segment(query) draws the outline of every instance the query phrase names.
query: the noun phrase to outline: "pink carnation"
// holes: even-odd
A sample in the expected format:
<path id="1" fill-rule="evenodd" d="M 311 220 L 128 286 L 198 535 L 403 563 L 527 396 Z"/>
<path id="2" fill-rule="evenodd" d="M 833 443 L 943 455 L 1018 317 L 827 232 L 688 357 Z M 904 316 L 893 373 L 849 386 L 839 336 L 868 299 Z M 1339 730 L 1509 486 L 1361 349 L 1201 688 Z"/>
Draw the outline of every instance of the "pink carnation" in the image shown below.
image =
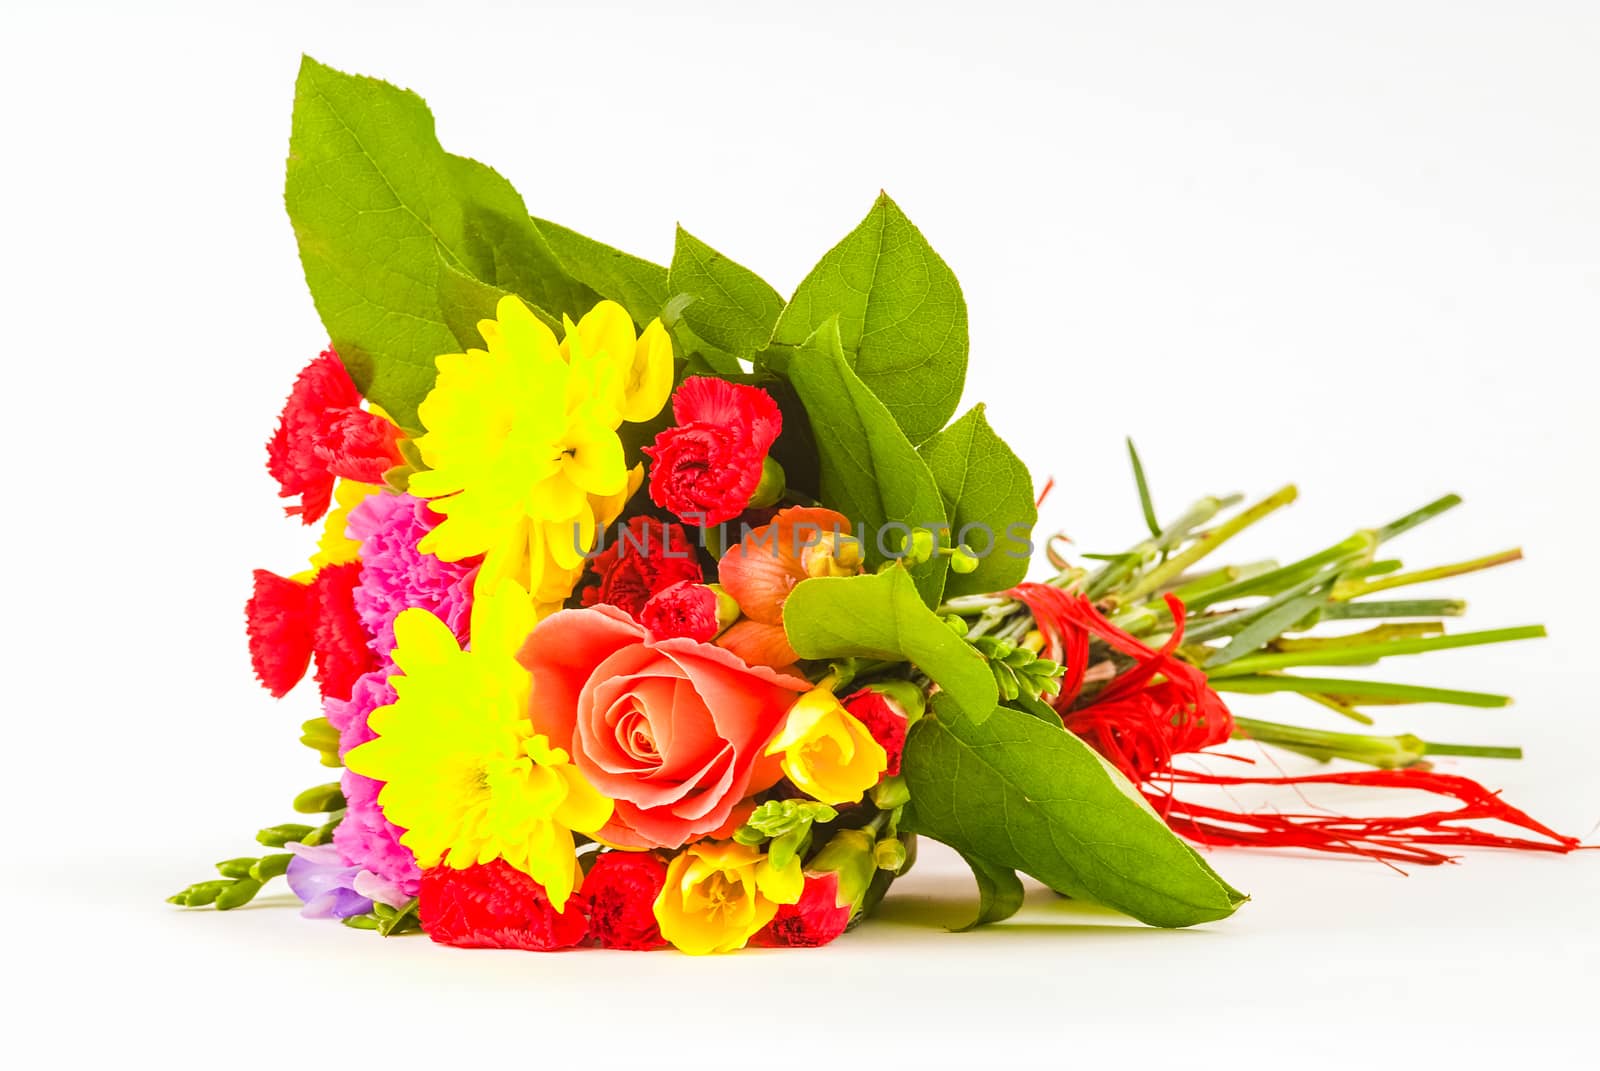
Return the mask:
<path id="1" fill-rule="evenodd" d="M 372 637 L 371 648 L 386 659 L 395 647 L 393 620 L 403 609 L 414 608 L 426 609 L 444 622 L 464 645 L 467 641 L 472 587 L 479 561 L 446 562 L 417 549 L 418 542 L 441 520 L 424 501 L 408 494 L 383 493 L 366 497 L 351 513 L 347 528 L 348 536 L 361 542 L 362 575 L 354 594 L 356 611 Z"/>
<path id="2" fill-rule="evenodd" d="M 403 831 L 387 820 L 377 802 L 382 783 L 346 770 L 341 781 L 347 804 L 346 815 L 334 833 L 333 844 L 348 865 L 357 867 L 398 890 L 407 898 L 416 895 L 422 877 L 411 851 L 398 842 Z M 396 669 L 391 663 L 358 679 L 347 702 L 329 698 L 324 707 L 325 716 L 340 734 L 340 755 L 376 736 L 367 725 L 370 712 L 395 700 L 395 691 L 387 679 Z"/>

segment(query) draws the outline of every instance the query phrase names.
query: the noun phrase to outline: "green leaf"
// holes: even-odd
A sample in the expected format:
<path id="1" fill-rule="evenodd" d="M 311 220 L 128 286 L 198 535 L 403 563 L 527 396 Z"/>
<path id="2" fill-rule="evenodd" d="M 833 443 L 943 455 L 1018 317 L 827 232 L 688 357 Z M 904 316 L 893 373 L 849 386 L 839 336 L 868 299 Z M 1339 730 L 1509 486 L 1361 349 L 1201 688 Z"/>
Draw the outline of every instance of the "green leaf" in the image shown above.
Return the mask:
<path id="1" fill-rule="evenodd" d="M 463 273 L 557 312 L 586 308 L 587 289 L 566 277 L 534 228 L 516 191 L 489 167 L 444 152 L 435 137 L 433 119 L 421 97 L 378 80 L 344 74 L 305 57 L 297 80 L 284 201 L 294 228 L 308 287 L 331 340 L 363 393 L 404 426 L 416 427 L 416 408 L 435 380 L 435 357 L 459 348 L 439 306 L 437 289 L 440 257 Z"/>
<path id="2" fill-rule="evenodd" d="M 888 196 L 881 193 L 865 220 L 823 258 L 801 283 L 779 319 L 771 340 L 776 346 L 798 347 L 829 319 L 838 316 L 843 351 L 857 375 L 883 402 L 913 443 L 921 443 L 939 430 L 954 413 L 962 391 L 968 358 L 967 310 L 955 275 Z"/>
<path id="3" fill-rule="evenodd" d="M 1015 915 L 1024 902 L 1024 889 L 1014 870 L 1008 867 L 997 866 L 978 856 L 960 853 L 971 870 L 976 881 L 979 895 L 979 905 L 977 917 L 956 932 L 964 932 L 984 925 L 1002 921 Z"/>
<path id="4" fill-rule="evenodd" d="M 490 167 L 474 160 L 446 153 L 446 164 L 462 214 L 461 239 L 452 249 L 465 271 L 518 296 L 558 317 L 564 313 L 577 320 L 599 301 L 596 292 L 569 276 L 528 213 L 522 198 L 511 184 Z"/>
<path id="5" fill-rule="evenodd" d="M 533 223 L 568 273 L 600 296 L 621 304 L 641 328 L 659 315 L 669 296 L 667 268 L 616 249 L 555 223 L 535 218 Z"/>
<path id="6" fill-rule="evenodd" d="M 509 292 L 499 287 L 486 283 L 452 265 L 441 251 L 439 255 L 439 273 L 436 281 L 438 306 L 445 322 L 460 349 L 482 348 L 485 344 L 477 324 L 482 320 L 495 318 L 497 303 Z M 564 331 L 559 321 L 537 305 L 529 305 L 530 310 L 559 337 Z"/>
<path id="7" fill-rule="evenodd" d="M 821 499 L 861 527 L 855 532 L 862 540 L 869 565 L 884 563 L 899 544 L 895 534 L 916 526 L 936 530 L 947 525 L 943 500 L 931 471 L 890 416 L 885 406 L 858 378 L 843 358 L 836 321 L 829 320 L 795 353 L 786 373 L 804 406 L 816 444 L 821 472 Z M 935 556 L 912 571 L 924 601 L 930 606 L 939 604 L 948 570 L 947 558 Z M 881 533 L 886 524 L 905 526 Z"/>
<path id="8" fill-rule="evenodd" d="M 694 299 L 683 308 L 683 318 L 699 337 L 735 357 L 748 357 L 766 348 L 784 304 L 778 292 L 753 272 L 710 248 L 679 226 L 677 230 L 674 254 L 667 285 L 670 295 L 688 295 Z"/>
<path id="9" fill-rule="evenodd" d="M 961 853 L 981 856 L 993 865 L 1025 872 L 1062 894 L 1094 900 L 1154 926 L 1179 927 L 1226 918 L 1246 899 L 1217 876 L 1198 854 L 1174 834 L 1130 783 L 1078 737 L 1017 711 L 1001 708 L 983 722 L 950 717 L 936 695 L 934 713 L 913 725 L 904 751 L 903 770 L 913 795 L 901 826 L 943 841 Z"/>
<path id="10" fill-rule="evenodd" d="M 918 451 L 933 474 L 946 507 L 954 543 L 966 544 L 980 556 L 977 569 L 967 574 L 952 573 L 947 579 L 944 598 L 1004 591 L 1025 579 L 1032 551 L 1031 533 L 1037 518 L 1032 480 L 1025 466 L 990 426 L 981 403 L 923 444 Z"/>
<path id="11" fill-rule="evenodd" d="M 1151 536 L 1158 539 L 1161 535 L 1162 531 L 1155 511 L 1146 476 L 1141 460 L 1131 437 L 1126 437 L 1126 443 L 1140 501 L 1142 515 Z"/>
<path id="12" fill-rule="evenodd" d="M 999 700 L 996 685 L 986 660 L 921 601 L 908 573 L 896 566 L 878 574 L 807 579 L 795 587 L 784 604 L 783 619 L 789 642 L 801 657 L 811 659 L 866 658 L 910 662 L 934 681 L 953 702 L 974 719 L 987 718 Z"/>

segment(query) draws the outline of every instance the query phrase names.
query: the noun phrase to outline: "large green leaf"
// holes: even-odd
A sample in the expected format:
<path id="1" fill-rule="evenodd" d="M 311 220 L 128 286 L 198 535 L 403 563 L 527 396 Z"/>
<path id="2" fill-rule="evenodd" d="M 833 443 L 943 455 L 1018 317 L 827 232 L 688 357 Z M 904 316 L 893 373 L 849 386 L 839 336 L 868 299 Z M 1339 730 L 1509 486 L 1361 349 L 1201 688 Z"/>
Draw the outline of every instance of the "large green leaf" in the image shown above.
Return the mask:
<path id="1" fill-rule="evenodd" d="M 1032 553 L 1031 534 L 1037 515 L 1031 477 L 1022 462 L 989 426 L 981 403 L 923 444 L 918 451 L 931 469 L 946 506 L 954 541 L 965 543 L 980 555 L 978 569 L 968 574 L 951 573 L 946 582 L 945 597 L 1003 591 L 1024 580 Z"/>
<path id="2" fill-rule="evenodd" d="M 511 184 L 490 167 L 472 159 L 446 153 L 447 167 L 453 183 L 453 192 L 461 208 L 463 224 L 460 242 L 451 247 L 463 269 L 481 280 L 518 295 L 534 306 L 545 310 L 558 320 L 563 313 L 577 320 L 599 300 L 595 291 L 570 276 L 528 213 L 522 198 Z"/>
<path id="3" fill-rule="evenodd" d="M 494 318 L 499 300 L 509 293 L 505 289 L 482 281 L 450 263 L 440 250 L 439 272 L 436 281 L 437 299 L 440 312 L 460 350 L 483 347 L 485 343 L 478 325 L 482 320 Z M 558 335 L 562 332 L 560 323 L 538 306 L 530 306 L 530 310 Z"/>
<path id="4" fill-rule="evenodd" d="M 306 57 L 297 80 L 285 194 L 309 289 L 330 337 L 363 393 L 405 426 L 416 426 L 416 408 L 435 380 L 435 357 L 459 348 L 439 306 L 437 287 L 441 261 L 480 281 L 518 295 L 553 312 L 582 311 L 588 290 L 564 275 L 528 218 L 517 192 L 490 168 L 445 152 L 436 140 L 432 116 L 420 97 L 378 80 L 344 74 Z"/>
<path id="5" fill-rule="evenodd" d="M 679 227 L 677 231 L 674 254 L 667 285 L 671 296 L 686 295 L 691 299 L 681 314 L 693 331 L 712 345 L 737 357 L 748 357 L 766 348 L 784 303 L 776 291 L 752 271 L 727 258 Z"/>
<path id="6" fill-rule="evenodd" d="M 962 853 L 962 857 L 972 871 L 979 894 L 978 916 L 960 930 L 968 930 L 1007 919 L 1016 914 L 1023 904 L 1025 896 L 1024 889 L 1014 870 L 1008 867 L 997 866 L 978 856 Z"/>
<path id="7" fill-rule="evenodd" d="M 777 347 L 802 345 L 829 317 L 838 317 L 842 347 L 856 374 L 884 403 L 913 443 L 921 443 L 943 427 L 957 407 L 964 383 L 969 348 L 966 305 L 954 274 L 887 194 L 881 194 L 865 220 L 822 259 L 800 285 L 778 321 L 771 340 Z"/>
<path id="8" fill-rule="evenodd" d="M 908 737 L 902 765 L 912 797 L 902 825 L 999 866 L 1029 874 L 1062 894 L 1094 900 L 1154 926 L 1177 927 L 1217 920 L 1231 915 L 1246 897 L 1224 882 L 1193 850 L 1173 833 L 1127 779 L 1075 735 L 1003 706 L 982 722 L 950 715 L 949 704 L 935 697 L 934 714 L 917 721 Z"/>
<path id="9" fill-rule="evenodd" d="M 534 224 L 567 272 L 600 296 L 622 305 L 641 328 L 659 315 L 669 296 L 667 268 L 608 246 L 550 221 L 535 219 Z"/>
<path id="10" fill-rule="evenodd" d="M 821 475 L 821 500 L 856 523 L 870 566 L 880 564 L 898 550 L 898 541 L 908 528 L 919 527 L 937 530 L 947 525 L 943 500 L 930 470 L 876 396 L 858 378 L 843 357 L 837 322 L 830 319 L 788 359 L 785 371 L 805 407 L 817 446 Z M 927 606 L 939 604 L 947 571 L 947 559 L 937 555 L 912 571 Z"/>
<path id="11" fill-rule="evenodd" d="M 961 710 L 976 720 L 988 717 L 999 699 L 994 677 L 984 657 L 923 604 L 905 568 L 892 567 L 883 572 L 850 577 L 816 578 L 801 582 L 788 596 L 782 614 L 790 645 L 805 659 L 830 659 L 856 657 L 911 662 L 937 684 Z"/>

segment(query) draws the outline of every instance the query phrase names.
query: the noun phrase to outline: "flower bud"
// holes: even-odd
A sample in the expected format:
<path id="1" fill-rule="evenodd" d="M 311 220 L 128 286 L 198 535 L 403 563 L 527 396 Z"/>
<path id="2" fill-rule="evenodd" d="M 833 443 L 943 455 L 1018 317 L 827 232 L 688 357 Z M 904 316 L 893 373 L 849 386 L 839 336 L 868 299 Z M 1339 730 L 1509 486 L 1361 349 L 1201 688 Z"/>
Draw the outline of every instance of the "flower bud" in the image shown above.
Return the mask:
<path id="1" fill-rule="evenodd" d="M 786 477 L 783 467 L 769 455 L 763 459 L 760 479 L 747 505 L 749 509 L 765 508 L 777 504 L 782 498 L 786 490 Z"/>
<path id="2" fill-rule="evenodd" d="M 336 782 L 313 787 L 301 792 L 291 804 L 296 812 L 305 814 L 328 813 L 345 807 L 345 801 L 340 784 Z"/>
<path id="3" fill-rule="evenodd" d="M 875 858 L 875 842 L 871 833 L 860 829 L 848 829 L 838 831 L 813 858 L 807 869 L 813 873 L 837 873 L 839 882 L 838 899 L 859 907 L 877 870 Z"/>
<path id="4" fill-rule="evenodd" d="M 902 842 L 896 838 L 889 838 L 876 843 L 874 850 L 874 859 L 877 869 L 891 871 L 898 871 L 904 866 L 907 856 L 906 850 Z"/>
<path id="5" fill-rule="evenodd" d="M 820 535 L 818 540 L 805 548 L 801 556 L 802 567 L 808 577 L 850 576 L 859 572 L 864 560 L 860 541 L 853 536 L 836 532 L 825 532 Z"/>
<path id="6" fill-rule="evenodd" d="M 292 842 L 297 842 L 313 832 L 313 827 L 301 824 L 287 823 L 260 830 L 256 837 L 258 843 L 270 847 L 281 847 Z"/>
<path id="7" fill-rule="evenodd" d="M 950 554 L 950 568 L 958 574 L 970 574 L 978 568 L 980 562 L 974 553 L 965 543 L 953 549 Z"/>

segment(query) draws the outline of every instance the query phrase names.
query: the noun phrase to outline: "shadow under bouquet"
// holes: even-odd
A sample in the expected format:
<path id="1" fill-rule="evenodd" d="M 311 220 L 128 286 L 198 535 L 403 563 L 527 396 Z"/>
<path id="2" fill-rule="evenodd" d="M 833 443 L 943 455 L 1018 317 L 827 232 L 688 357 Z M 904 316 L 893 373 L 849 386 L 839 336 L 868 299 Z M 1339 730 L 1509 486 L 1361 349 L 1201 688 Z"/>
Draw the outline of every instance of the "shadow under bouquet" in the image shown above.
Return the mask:
<path id="1" fill-rule="evenodd" d="M 1371 708 L 1423 702 L 1499 706 L 1500 696 L 1355 678 L 1334 671 L 1439 649 L 1537 638 L 1539 626 L 1445 634 L 1462 603 L 1382 594 L 1513 560 L 1516 552 L 1409 573 L 1385 552 L 1390 541 L 1456 504 L 1453 496 L 1292 561 L 1215 565 L 1216 550 L 1296 497 L 1291 486 L 1252 504 L 1213 496 L 1163 524 L 1132 453 L 1149 536 L 1121 554 L 1068 556 L 1047 540 L 1050 579 L 1029 584 L 1038 500 L 1029 473 L 976 407 L 957 416 L 968 356 L 965 302 L 952 272 L 886 195 L 785 300 L 756 275 L 679 229 L 670 267 L 649 263 L 529 215 L 519 195 L 492 169 L 442 150 L 417 96 L 305 60 L 296 89 L 286 199 L 311 293 L 333 344 L 299 374 L 267 452 L 290 515 L 321 532 L 308 569 L 290 576 L 258 569 L 247 608 L 249 652 L 262 685 L 282 697 L 311 673 L 324 705 L 301 738 L 340 779 L 300 793 L 293 808 L 315 819 L 261 830 L 269 854 L 228 860 L 172 902 L 236 908 L 281 875 L 312 917 L 464 947 L 678 949 L 691 953 L 828 943 L 871 912 L 927 836 L 955 848 L 975 872 L 980 924 L 1007 918 L 1023 899 L 1018 873 L 1160 927 L 1222 920 L 1245 901 L 1189 843 L 1311 849 L 1419 866 L 1446 861 L 1456 845 L 1568 851 L 1577 846 L 1468 778 L 1432 769 L 1433 756 L 1517 757 L 1516 751 L 1366 733 Z M 1433 799 L 1380 817 L 1242 808 L 1215 790 L 1247 785 L 1392 787 Z M 1291 778 L 1184 762 L 1239 736 L 1338 764 L 1331 772 Z M 1356 732 L 1285 725 L 1235 716 L 1223 696 L 1295 692 Z"/>

